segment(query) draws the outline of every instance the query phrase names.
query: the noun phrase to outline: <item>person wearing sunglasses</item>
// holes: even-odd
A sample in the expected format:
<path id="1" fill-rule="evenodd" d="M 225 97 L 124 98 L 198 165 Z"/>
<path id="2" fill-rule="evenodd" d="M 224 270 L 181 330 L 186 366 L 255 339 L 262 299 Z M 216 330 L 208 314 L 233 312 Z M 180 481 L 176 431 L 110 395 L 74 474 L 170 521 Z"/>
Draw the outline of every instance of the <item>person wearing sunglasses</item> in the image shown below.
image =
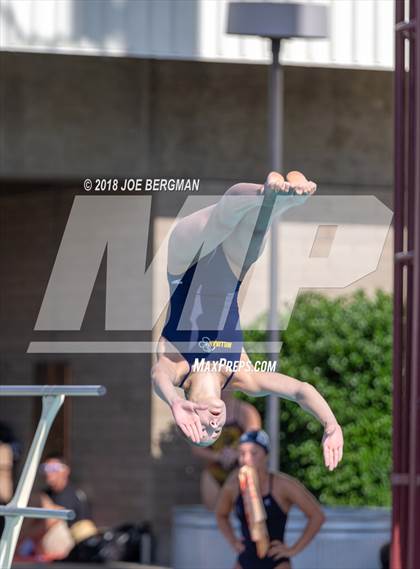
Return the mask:
<path id="1" fill-rule="evenodd" d="M 50 499 L 57 505 L 75 511 L 75 519 L 68 521 L 70 527 L 80 520 L 91 519 L 90 507 L 85 493 L 73 485 L 70 479 L 71 471 L 70 467 L 64 457 L 57 454 L 50 454 L 42 464 L 41 469 L 46 485 L 45 492 Z"/>

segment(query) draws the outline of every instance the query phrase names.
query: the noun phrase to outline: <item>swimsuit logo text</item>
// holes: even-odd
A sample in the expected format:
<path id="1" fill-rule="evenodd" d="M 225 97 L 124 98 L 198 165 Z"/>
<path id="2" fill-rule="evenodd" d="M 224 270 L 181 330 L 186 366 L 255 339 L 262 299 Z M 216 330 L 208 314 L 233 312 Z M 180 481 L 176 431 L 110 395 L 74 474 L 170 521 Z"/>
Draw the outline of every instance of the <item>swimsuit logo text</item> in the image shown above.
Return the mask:
<path id="1" fill-rule="evenodd" d="M 210 344 L 212 343 L 208 337 L 203 337 L 199 344 L 198 344 L 200 348 L 204 351 L 209 353 L 213 351 L 216 348 Z"/>
<path id="2" fill-rule="evenodd" d="M 232 346 L 232 342 L 217 340 L 211 340 L 207 337 L 203 337 L 199 343 L 198 344 L 200 348 L 204 351 L 209 353 L 215 350 L 215 348 L 219 347 L 226 348 L 231 348 Z"/>

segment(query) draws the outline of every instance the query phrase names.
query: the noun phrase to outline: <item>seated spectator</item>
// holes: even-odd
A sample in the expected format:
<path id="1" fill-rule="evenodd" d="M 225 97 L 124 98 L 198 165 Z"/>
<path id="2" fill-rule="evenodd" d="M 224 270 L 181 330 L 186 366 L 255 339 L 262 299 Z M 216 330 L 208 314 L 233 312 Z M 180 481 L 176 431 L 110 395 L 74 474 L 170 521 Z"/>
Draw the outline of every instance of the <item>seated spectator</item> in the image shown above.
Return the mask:
<path id="1" fill-rule="evenodd" d="M 5 505 L 11 500 L 13 493 L 13 451 L 11 445 L 0 440 L 0 504 Z"/>
<path id="2" fill-rule="evenodd" d="M 66 460 L 59 454 L 50 454 L 41 465 L 41 471 L 44 477 L 46 485 L 45 491 L 34 496 L 31 502 L 31 506 L 53 509 L 69 509 L 74 511 L 75 518 L 68 521 L 59 520 L 52 518 L 46 520 L 42 519 L 31 519 L 25 520 L 18 545 L 16 560 L 45 562 L 68 559 L 82 542 L 91 537 L 99 534 L 98 530 L 92 521 L 88 502 L 84 492 L 74 487 L 70 480 L 71 470 Z"/>
<path id="3" fill-rule="evenodd" d="M 11 500 L 13 493 L 13 476 L 14 466 L 19 454 L 20 444 L 15 438 L 12 430 L 9 425 L 1 421 L 0 422 L 0 505 L 5 505 Z M 0 538 L 3 532 L 4 522 L 3 517 L 0 517 Z"/>
<path id="4" fill-rule="evenodd" d="M 77 522 L 81 520 L 91 520 L 91 514 L 90 509 L 86 495 L 83 491 L 74 487 L 70 480 L 71 469 L 64 458 L 58 454 L 50 454 L 46 459 L 41 466 L 41 470 L 44 476 L 46 484 L 45 494 L 51 499 L 53 503 L 66 509 L 74 510 L 75 514 L 75 519 L 67 522 L 70 528 Z"/>
<path id="5" fill-rule="evenodd" d="M 64 559 L 74 547 L 75 543 L 70 531 L 65 521 L 52 518 L 48 519 L 31 519 L 29 518 L 24 520 L 21 533 L 18 541 L 16 561 L 35 561 L 46 562 Z M 35 507 L 53 509 L 63 509 L 59 506 L 56 506 L 46 494 L 42 493 L 36 493 L 30 501 L 30 506 Z"/>

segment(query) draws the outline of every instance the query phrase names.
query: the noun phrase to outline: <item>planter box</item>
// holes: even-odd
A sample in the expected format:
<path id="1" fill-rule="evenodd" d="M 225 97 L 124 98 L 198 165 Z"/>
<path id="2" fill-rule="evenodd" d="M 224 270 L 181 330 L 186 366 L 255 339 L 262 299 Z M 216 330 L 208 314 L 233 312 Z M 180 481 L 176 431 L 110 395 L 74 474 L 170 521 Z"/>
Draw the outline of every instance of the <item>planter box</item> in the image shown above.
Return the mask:
<path id="1" fill-rule="evenodd" d="M 293 569 L 380 569 L 379 548 L 390 539 L 391 525 L 391 514 L 388 508 L 364 508 L 337 507 L 323 509 L 327 519 L 320 532 L 307 548 L 299 555 L 293 558 Z M 175 569 L 233 569 L 236 556 L 217 528 L 215 516 L 200 506 L 191 506 L 187 507 L 176 507 L 173 512 L 172 545 L 172 561 L 171 566 Z M 298 510 L 293 508 L 288 517 L 285 542 L 293 543 L 301 533 L 306 523 L 306 517 Z M 236 518 L 232 517 L 232 522 L 239 535 L 239 525 Z"/>

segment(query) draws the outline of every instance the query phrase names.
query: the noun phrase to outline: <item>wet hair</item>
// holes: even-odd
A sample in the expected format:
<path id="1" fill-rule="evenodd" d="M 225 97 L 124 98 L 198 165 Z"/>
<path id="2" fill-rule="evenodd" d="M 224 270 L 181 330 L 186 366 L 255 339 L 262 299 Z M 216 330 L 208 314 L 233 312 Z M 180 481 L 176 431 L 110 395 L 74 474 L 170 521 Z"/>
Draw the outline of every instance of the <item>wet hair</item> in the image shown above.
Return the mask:
<path id="1" fill-rule="evenodd" d="M 214 444 L 215 443 L 217 439 L 213 439 L 203 440 L 197 443 L 188 438 L 188 437 L 177 425 L 177 431 L 181 437 L 185 440 L 190 444 L 194 446 L 203 447 L 208 447 Z"/>
<path id="2" fill-rule="evenodd" d="M 201 441 L 198 443 L 196 443 L 192 441 L 190 441 L 194 446 L 203 447 L 207 447 L 211 446 L 215 443 L 217 439 L 210 439 L 206 441 Z"/>

